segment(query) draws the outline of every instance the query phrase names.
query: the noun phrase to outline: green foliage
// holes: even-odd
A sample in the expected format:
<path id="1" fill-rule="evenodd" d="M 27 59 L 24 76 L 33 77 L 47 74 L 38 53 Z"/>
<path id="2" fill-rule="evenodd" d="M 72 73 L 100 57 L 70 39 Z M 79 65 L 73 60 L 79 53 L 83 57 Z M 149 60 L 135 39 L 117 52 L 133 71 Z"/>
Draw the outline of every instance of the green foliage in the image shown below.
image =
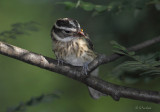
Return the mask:
<path id="1" fill-rule="evenodd" d="M 134 83 L 142 80 L 144 81 L 148 81 L 153 78 L 158 77 L 160 76 L 160 52 L 155 53 L 146 55 L 136 55 L 134 54 L 136 53 L 127 51 L 127 49 L 123 46 L 114 41 L 110 42 L 112 43 L 115 50 L 113 51 L 116 53 L 122 55 L 129 56 L 127 57 L 131 58 L 131 61 L 126 61 L 123 63 L 119 65 L 113 69 L 112 74 L 117 77 L 121 80 L 122 80 L 128 83 Z"/>
<path id="2" fill-rule="evenodd" d="M 61 4 L 66 5 L 64 6 L 68 9 L 77 8 L 79 7 L 86 11 L 94 11 L 99 13 L 104 11 L 112 9 L 111 8 L 111 6 L 101 5 L 96 5 L 92 3 L 88 2 L 85 2 L 81 0 L 78 0 L 77 3 L 75 3 L 68 1 L 64 2 L 60 2 L 57 4 Z"/>
<path id="3" fill-rule="evenodd" d="M 8 108 L 7 111 L 8 112 L 25 112 L 27 107 L 36 105 L 42 103 L 50 102 L 54 100 L 55 99 L 60 98 L 59 94 L 52 93 L 52 94 L 43 95 L 36 97 L 32 97 L 29 101 L 23 102 L 22 102 L 17 106 Z"/>
<path id="4" fill-rule="evenodd" d="M 39 24 L 33 21 L 30 22 L 22 23 L 16 23 L 11 25 L 11 30 L 1 32 L 0 35 L 0 40 L 5 41 L 8 39 L 15 39 L 16 37 L 16 36 L 25 34 L 29 34 L 30 31 L 35 31 L 33 32 L 38 31 L 38 26 L 37 25 Z"/>
<path id="5" fill-rule="evenodd" d="M 111 41 L 110 43 L 112 44 L 114 49 L 113 52 L 123 55 L 126 55 L 128 52 L 128 50 L 123 46 L 119 44 L 115 41 Z"/>
<path id="6" fill-rule="evenodd" d="M 68 9 L 77 8 L 79 7 L 86 11 L 94 11 L 93 15 L 94 13 L 94 15 L 98 14 L 102 12 L 108 11 L 121 12 L 123 10 L 142 9 L 147 6 L 151 4 L 155 4 L 157 8 L 157 10 L 159 10 L 159 6 L 160 2 L 159 0 L 134 0 L 130 1 L 126 0 L 119 1 L 117 0 L 113 0 L 109 2 L 105 5 L 104 4 L 102 5 L 94 4 L 90 2 L 86 2 L 81 0 L 78 0 L 77 3 L 69 1 L 62 2 L 56 3 L 59 4 L 66 5 L 64 6 Z"/>

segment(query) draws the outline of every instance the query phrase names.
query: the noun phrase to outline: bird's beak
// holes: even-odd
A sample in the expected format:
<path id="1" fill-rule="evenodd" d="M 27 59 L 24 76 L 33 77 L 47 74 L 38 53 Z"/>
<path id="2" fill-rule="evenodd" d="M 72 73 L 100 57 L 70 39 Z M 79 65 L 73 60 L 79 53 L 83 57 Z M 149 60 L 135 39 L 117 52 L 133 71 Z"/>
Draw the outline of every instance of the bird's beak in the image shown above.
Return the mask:
<path id="1" fill-rule="evenodd" d="M 83 31 L 83 29 L 80 29 L 82 30 L 77 33 L 81 36 L 84 36 L 85 38 L 85 35 Z"/>

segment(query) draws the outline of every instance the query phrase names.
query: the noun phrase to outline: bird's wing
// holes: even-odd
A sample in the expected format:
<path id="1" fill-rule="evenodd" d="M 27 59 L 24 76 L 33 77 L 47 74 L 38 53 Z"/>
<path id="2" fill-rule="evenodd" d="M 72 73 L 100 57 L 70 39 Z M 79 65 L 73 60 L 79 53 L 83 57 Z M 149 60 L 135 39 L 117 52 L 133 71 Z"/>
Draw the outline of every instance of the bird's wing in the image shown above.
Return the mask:
<path id="1" fill-rule="evenodd" d="M 91 39 L 90 39 L 88 34 L 86 32 L 85 34 L 86 38 L 85 39 L 88 44 L 89 49 L 94 50 L 94 47 L 92 42 Z"/>

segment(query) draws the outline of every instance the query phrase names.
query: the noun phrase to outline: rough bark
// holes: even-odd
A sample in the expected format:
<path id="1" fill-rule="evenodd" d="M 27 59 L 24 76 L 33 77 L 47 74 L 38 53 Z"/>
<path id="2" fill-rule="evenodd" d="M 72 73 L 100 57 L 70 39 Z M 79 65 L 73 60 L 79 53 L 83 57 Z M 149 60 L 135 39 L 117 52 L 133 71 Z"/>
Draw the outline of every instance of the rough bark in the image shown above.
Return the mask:
<path id="1" fill-rule="evenodd" d="M 12 45 L 2 42 L 0 42 L 0 54 L 8 56 L 27 63 L 30 64 L 34 65 L 47 70 L 61 74 L 71 78 L 79 81 L 103 93 L 111 96 L 114 100 L 118 101 L 121 97 L 126 98 L 144 101 L 152 102 L 156 103 L 160 103 L 160 92 L 156 91 L 144 90 L 133 88 L 123 86 L 110 83 L 99 78 L 90 76 L 88 77 L 84 77 L 85 75 L 81 73 L 82 68 L 80 67 L 71 66 L 71 65 L 65 63 L 62 65 L 58 65 L 58 64 L 57 60 L 51 58 L 35 53 L 29 51 Z M 115 60 L 122 56 L 123 55 L 113 54 L 109 56 L 101 55 L 92 62 L 89 64 L 89 68 L 88 73 L 92 71 L 99 66 L 103 64 L 105 64 Z M 156 43 L 160 42 L 160 37 L 157 37 L 147 41 L 143 42 L 128 49 L 130 51 L 135 51 L 139 50 Z"/>

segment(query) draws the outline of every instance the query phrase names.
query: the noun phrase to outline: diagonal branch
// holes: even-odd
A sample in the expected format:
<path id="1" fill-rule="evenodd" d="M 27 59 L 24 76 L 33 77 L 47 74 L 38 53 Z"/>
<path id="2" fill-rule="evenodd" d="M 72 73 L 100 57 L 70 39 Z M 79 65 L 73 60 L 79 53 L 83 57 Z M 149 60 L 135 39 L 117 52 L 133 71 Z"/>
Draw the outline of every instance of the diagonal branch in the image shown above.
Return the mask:
<path id="1" fill-rule="evenodd" d="M 103 93 L 108 95 L 112 96 L 113 99 L 118 101 L 121 97 L 126 98 L 138 100 L 151 102 L 160 103 L 160 92 L 156 91 L 143 90 L 127 87 L 114 84 L 108 82 L 98 78 L 90 76 L 91 77 L 84 78 L 82 74 L 81 73 L 81 67 L 76 67 L 66 64 L 65 64 L 62 66 L 58 66 L 57 64 L 57 60 L 49 58 L 39 54 L 34 53 L 29 51 L 6 43 L 0 42 L 0 54 L 8 56 L 35 66 L 54 72 L 64 75 L 71 78 L 79 81 Z M 153 39 L 142 43 L 130 48 L 129 50 L 135 51 L 146 47 L 150 45 L 154 44 L 160 41 L 160 37 L 158 37 Z M 94 66 L 96 65 L 96 67 L 100 65 L 101 64 L 107 63 L 113 61 L 118 58 L 120 57 L 120 55 L 114 54 L 107 58 L 106 56 L 102 55 L 97 62 L 99 63 L 97 65 L 94 63 L 92 62 Z M 90 66 L 90 68 L 94 68 L 91 63 Z M 158 39 L 157 40 L 157 41 L 154 40 Z"/>
<path id="2" fill-rule="evenodd" d="M 104 55 L 100 55 L 94 60 L 89 64 L 89 68 L 88 72 L 90 73 L 91 72 L 99 66 L 103 64 L 106 64 L 110 62 L 114 61 L 124 55 L 117 54 L 115 53 L 109 56 Z M 160 42 L 160 36 L 157 37 L 150 40 L 145 41 L 139 44 L 133 46 L 129 48 L 128 47 L 128 51 L 136 51 L 140 50 L 144 48 Z"/>

